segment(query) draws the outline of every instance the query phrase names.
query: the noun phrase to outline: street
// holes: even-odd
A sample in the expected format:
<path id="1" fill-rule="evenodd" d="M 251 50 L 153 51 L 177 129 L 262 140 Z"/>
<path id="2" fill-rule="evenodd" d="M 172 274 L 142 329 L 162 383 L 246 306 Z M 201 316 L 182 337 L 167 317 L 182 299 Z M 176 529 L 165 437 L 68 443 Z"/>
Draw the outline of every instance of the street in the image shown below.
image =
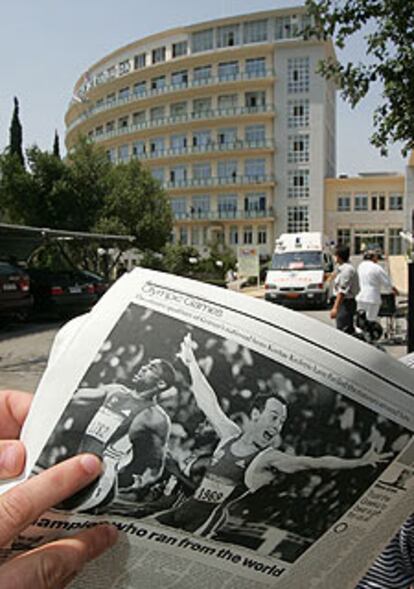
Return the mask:
<path id="1" fill-rule="evenodd" d="M 0 389 L 11 388 L 34 391 L 40 379 L 47 362 L 48 354 L 54 337 L 63 322 L 54 321 L 22 324 L 14 324 L 0 329 Z M 329 316 L 329 311 L 321 310 L 311 310 L 307 311 L 300 311 L 310 317 L 327 324 L 334 325 Z M 403 356 L 406 352 L 406 347 L 401 345 L 386 345 L 386 352 L 397 358 Z M 251 295 L 256 296 L 252 291 Z"/>

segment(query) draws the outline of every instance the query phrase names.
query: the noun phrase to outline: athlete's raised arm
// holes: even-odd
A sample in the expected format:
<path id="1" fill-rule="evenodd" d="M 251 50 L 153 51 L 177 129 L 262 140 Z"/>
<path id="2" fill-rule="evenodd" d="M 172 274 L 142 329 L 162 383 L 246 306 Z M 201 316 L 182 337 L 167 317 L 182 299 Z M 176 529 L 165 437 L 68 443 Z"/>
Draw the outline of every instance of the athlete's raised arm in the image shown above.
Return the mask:
<path id="1" fill-rule="evenodd" d="M 187 334 L 182 342 L 178 356 L 189 370 L 191 379 L 191 388 L 198 406 L 210 422 L 218 435 L 222 440 L 236 436 L 240 433 L 240 429 L 224 412 L 219 403 L 216 395 L 213 389 L 201 370 L 199 366 L 193 350 L 194 344 L 189 333 Z"/>
<path id="2" fill-rule="evenodd" d="M 86 388 L 88 387 L 78 389 L 75 395 L 74 400 L 76 402 L 84 402 L 92 400 L 104 399 L 106 395 L 110 392 L 106 385 L 102 387 L 92 388 Z"/>

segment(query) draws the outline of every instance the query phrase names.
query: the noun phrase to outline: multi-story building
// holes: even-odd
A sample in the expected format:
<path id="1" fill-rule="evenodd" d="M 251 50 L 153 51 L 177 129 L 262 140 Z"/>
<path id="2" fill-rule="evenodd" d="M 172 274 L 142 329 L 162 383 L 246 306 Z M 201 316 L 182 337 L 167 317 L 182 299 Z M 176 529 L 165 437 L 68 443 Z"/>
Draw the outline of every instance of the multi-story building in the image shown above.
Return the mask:
<path id="1" fill-rule="evenodd" d="M 331 43 L 303 39 L 301 33 L 308 17 L 302 7 L 264 12 L 217 20 L 155 34 L 118 49 L 89 68 L 76 84 L 74 96 L 66 115 L 66 144 L 69 151 L 80 134 L 87 135 L 104 147 L 113 162 L 124 162 L 136 157 L 144 162 L 169 193 L 174 219 L 174 240 L 207 251 L 208 244 L 215 240 L 233 246 L 255 244 L 264 256 L 272 252 L 275 236 L 286 231 L 323 230 L 324 178 L 335 176 L 335 88 L 315 73 L 318 61 L 334 54 Z"/>

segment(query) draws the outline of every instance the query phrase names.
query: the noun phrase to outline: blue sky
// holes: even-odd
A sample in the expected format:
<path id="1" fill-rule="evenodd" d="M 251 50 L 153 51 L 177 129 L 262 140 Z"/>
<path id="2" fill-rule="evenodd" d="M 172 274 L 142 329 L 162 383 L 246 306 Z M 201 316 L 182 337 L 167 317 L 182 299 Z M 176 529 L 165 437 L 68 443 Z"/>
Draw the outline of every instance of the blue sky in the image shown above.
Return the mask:
<path id="1" fill-rule="evenodd" d="M 300 4 L 297 0 L 210 0 L 203 2 L 192 0 L 155 0 L 151 2 L 139 0 L 21 0 L 2 0 L 0 30 L 0 152 L 9 142 L 9 126 L 13 108 L 13 95 L 18 96 L 20 103 L 20 115 L 23 126 L 25 147 L 36 142 L 42 149 L 51 149 L 55 128 L 59 133 L 62 145 L 64 137 L 64 116 L 76 79 L 92 64 L 111 51 L 139 38 L 168 28 L 216 18 Z M 337 135 L 337 173 L 356 174 L 361 171 L 404 171 L 405 162 L 396 147 L 391 148 L 389 158 L 383 158 L 368 142 L 372 131 L 371 116 L 379 95 L 374 93 L 353 111 L 338 96 Z M 347 59 L 359 59 L 361 44 L 350 44 L 344 53 Z"/>

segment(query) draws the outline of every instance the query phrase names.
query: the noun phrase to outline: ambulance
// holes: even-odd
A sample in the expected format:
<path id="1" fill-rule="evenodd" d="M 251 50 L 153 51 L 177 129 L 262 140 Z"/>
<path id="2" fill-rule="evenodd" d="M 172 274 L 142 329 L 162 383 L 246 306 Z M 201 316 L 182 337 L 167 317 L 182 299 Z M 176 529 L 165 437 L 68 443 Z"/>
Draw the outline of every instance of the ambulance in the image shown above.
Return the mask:
<path id="1" fill-rule="evenodd" d="M 275 241 L 275 248 L 270 267 L 266 274 L 265 287 L 265 300 L 281 304 L 314 306 L 326 308 L 329 304 L 332 295 L 333 285 L 332 277 L 334 268 L 334 261 L 330 249 L 325 243 L 323 234 L 319 232 L 295 233 L 283 234 Z"/>

